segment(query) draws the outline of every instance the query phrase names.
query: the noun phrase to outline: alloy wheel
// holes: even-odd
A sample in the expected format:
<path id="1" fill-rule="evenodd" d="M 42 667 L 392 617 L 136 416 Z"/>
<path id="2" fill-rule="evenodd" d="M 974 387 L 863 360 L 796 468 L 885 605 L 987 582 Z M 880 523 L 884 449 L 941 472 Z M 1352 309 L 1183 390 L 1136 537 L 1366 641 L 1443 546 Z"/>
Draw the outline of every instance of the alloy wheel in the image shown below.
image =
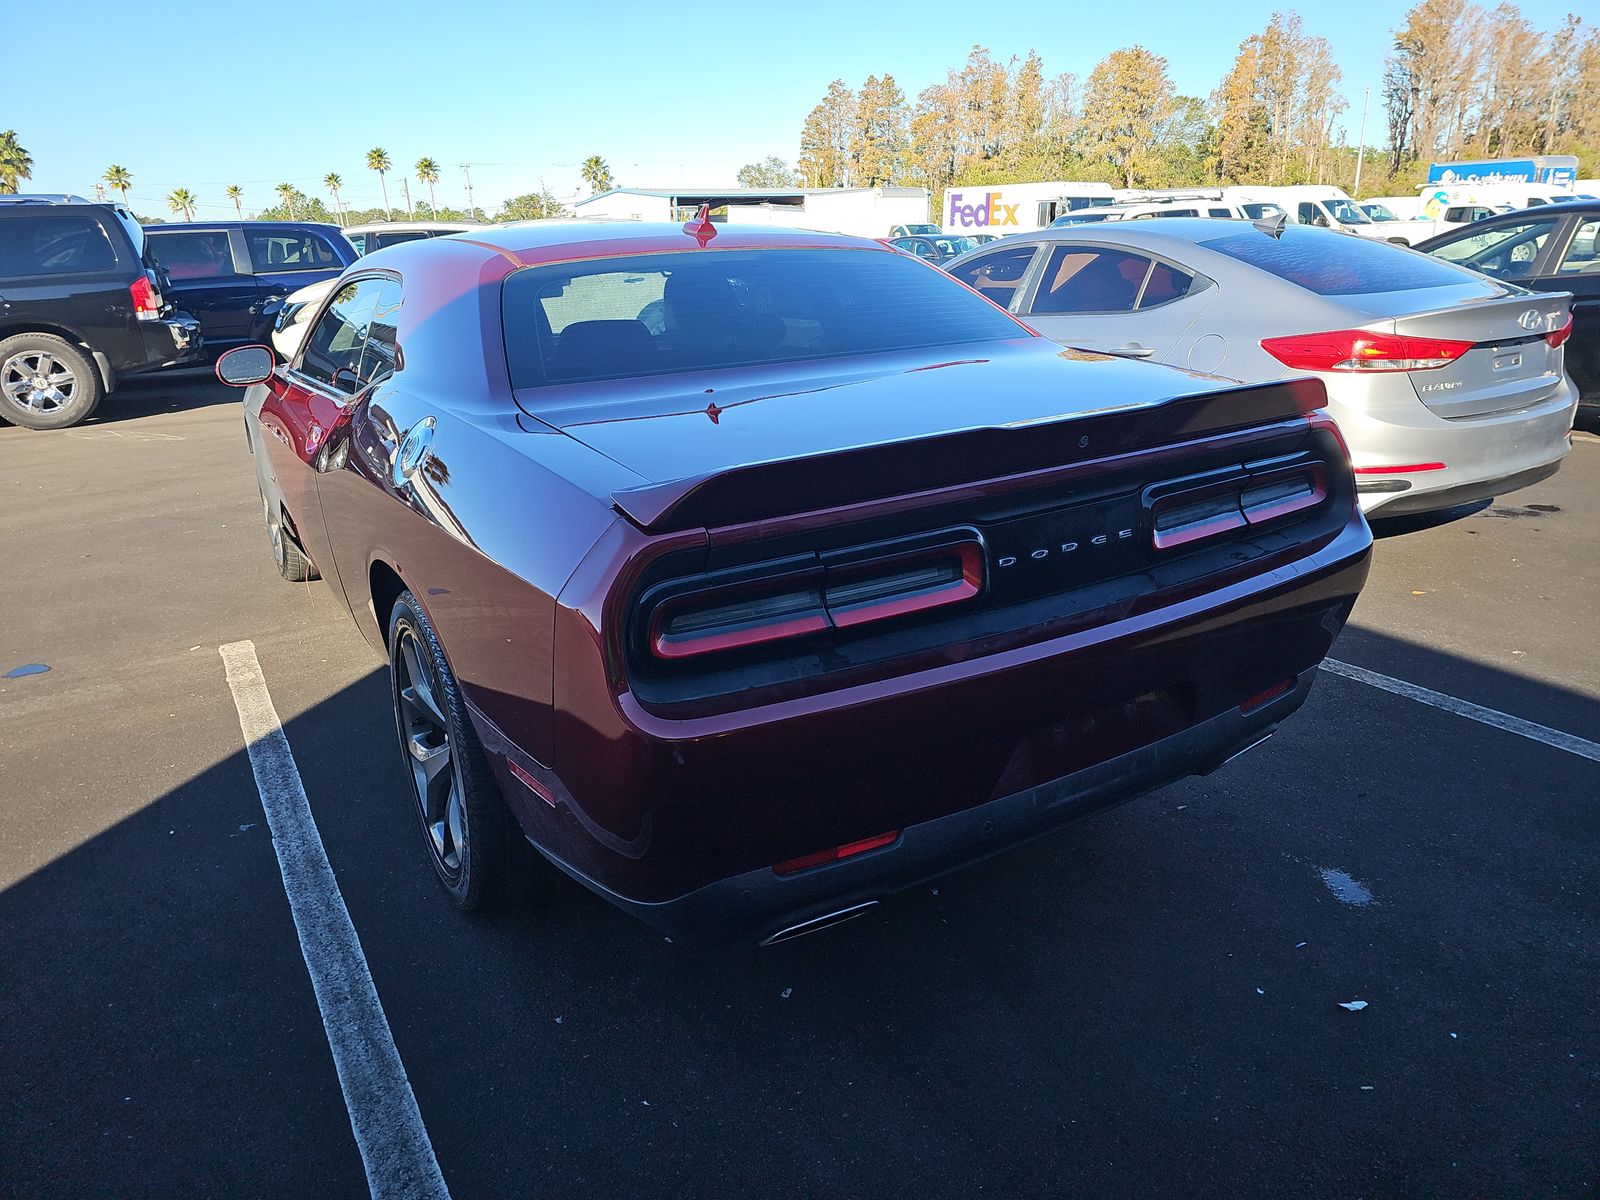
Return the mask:
<path id="1" fill-rule="evenodd" d="M 19 408 L 46 415 L 55 414 L 72 407 L 78 396 L 79 382 L 70 366 L 50 352 L 41 350 L 25 350 L 7 359 L 0 367 L 0 391 Z"/>
<path id="2" fill-rule="evenodd" d="M 429 657 L 414 629 L 408 626 L 400 629 L 394 664 L 398 721 L 420 813 L 437 865 L 451 878 L 459 875 L 466 846 L 466 825 L 463 793 L 448 723 L 439 700 Z"/>

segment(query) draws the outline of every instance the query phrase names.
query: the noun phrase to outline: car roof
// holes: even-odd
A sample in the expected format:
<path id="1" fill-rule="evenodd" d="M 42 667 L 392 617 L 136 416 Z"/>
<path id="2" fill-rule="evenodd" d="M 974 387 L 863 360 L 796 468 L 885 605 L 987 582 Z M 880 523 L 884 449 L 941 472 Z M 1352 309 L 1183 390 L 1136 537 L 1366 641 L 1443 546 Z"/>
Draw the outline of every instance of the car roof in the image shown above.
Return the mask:
<path id="1" fill-rule="evenodd" d="M 444 230 L 455 232 L 490 228 L 484 223 L 433 221 L 379 221 L 348 226 L 343 231 L 347 233 L 398 232 Z"/>
<path id="2" fill-rule="evenodd" d="M 683 224 L 619 221 L 549 220 L 502 226 L 487 226 L 448 238 L 408 242 L 378 251 L 371 259 L 399 265 L 407 257 L 448 252 L 467 246 L 479 247 L 486 253 L 525 266 L 601 257 L 694 250 L 700 242 Z M 779 248 L 849 248 L 892 252 L 872 239 L 789 228 L 715 225 L 715 236 L 706 245 L 715 250 Z"/>
<path id="3" fill-rule="evenodd" d="M 203 222 L 163 222 L 143 225 L 147 233 L 158 232 L 166 230 L 205 231 L 222 231 L 236 228 L 249 229 L 269 229 L 278 228 L 311 229 L 322 231 L 342 232 L 338 226 L 330 223 L 303 221 L 256 221 L 223 220 Z"/>
<path id="4" fill-rule="evenodd" d="M 1575 199 L 1515 209 L 1472 223 L 1476 225 L 1486 225 L 1504 223 L 1523 218 L 1530 214 L 1567 213 L 1587 214 L 1600 212 L 1600 200 Z M 1490 207 L 1487 203 L 1478 202 L 1470 205 L 1462 205 L 1457 207 Z"/>

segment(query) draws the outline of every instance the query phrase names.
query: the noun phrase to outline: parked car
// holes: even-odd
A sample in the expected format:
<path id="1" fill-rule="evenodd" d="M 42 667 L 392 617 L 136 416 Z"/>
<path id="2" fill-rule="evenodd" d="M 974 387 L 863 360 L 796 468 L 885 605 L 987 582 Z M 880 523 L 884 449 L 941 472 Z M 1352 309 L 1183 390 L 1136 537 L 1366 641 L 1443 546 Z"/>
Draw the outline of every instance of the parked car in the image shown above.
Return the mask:
<path id="1" fill-rule="evenodd" d="M 977 244 L 970 236 L 942 234 L 937 236 L 913 236 L 888 239 L 886 243 L 894 248 L 937 265 L 943 263 L 960 254 L 976 248 Z"/>
<path id="2" fill-rule="evenodd" d="M 366 254 L 391 245 L 479 229 L 485 227 L 480 223 L 440 222 L 436 221 L 396 221 L 361 224 L 347 227 L 343 232 L 359 254 Z"/>
<path id="3" fill-rule="evenodd" d="M 84 421 L 125 376 L 196 360 L 201 356 L 202 338 L 198 321 L 176 309 L 161 288 L 137 220 L 124 208 L 63 194 L 0 195 L 0 419 L 31 429 L 59 429 Z"/>
<path id="4" fill-rule="evenodd" d="M 893 225 L 889 233 L 890 238 L 924 235 L 929 236 L 939 236 L 942 232 L 939 225 L 931 223 L 910 223 Z"/>
<path id="5" fill-rule="evenodd" d="M 1563 345 L 1572 325 L 1566 296 L 1538 296 L 1397 246 L 1289 223 L 1271 232 L 1263 225 L 1197 220 L 1113 223 L 1040 232 L 962 257 L 946 266 L 954 276 L 1012 310 L 1033 327 L 1066 345 L 1181 366 L 1255 383 L 1313 374 L 1327 385 L 1330 408 L 1351 447 L 1363 510 L 1384 515 L 1430 510 L 1516 490 L 1556 472 L 1566 452 L 1577 392 L 1564 373 Z"/>
<path id="6" fill-rule="evenodd" d="M 1055 219 L 1049 227 L 1060 228 L 1111 221 L 1142 220 L 1162 218 L 1199 217 L 1211 219 L 1246 219 L 1246 215 L 1236 204 L 1218 199 L 1174 197 L 1143 201 L 1129 201 L 1090 210 L 1065 214 Z"/>
<path id="7" fill-rule="evenodd" d="M 334 278 L 358 258 L 355 249 L 336 226 L 316 223 L 225 221 L 220 222 L 159 224 L 144 227 L 148 245 L 164 272 L 166 289 L 175 303 L 199 319 L 211 358 L 234 346 L 265 341 L 274 325 L 279 306 L 291 291 L 318 280 Z"/>
<path id="8" fill-rule="evenodd" d="M 302 287 L 285 297 L 277 312 L 270 338 L 273 349 L 286 361 L 297 353 L 313 316 L 322 302 L 338 283 L 338 277 L 333 277 Z"/>
<path id="9" fill-rule="evenodd" d="M 891 893 L 1185 774 L 1207 771 L 1263 738 L 1302 702 L 1365 577 L 1370 545 L 1341 443 L 1315 380 L 1222 388 L 1194 375 L 1061 350 L 927 266 L 859 238 L 694 222 L 687 226 L 595 222 L 495 228 L 470 241 L 409 243 L 348 271 L 294 361 L 280 365 L 266 347 L 236 349 L 217 366 L 224 380 L 246 385 L 246 427 L 277 566 L 290 579 L 321 573 L 345 598 L 368 639 L 389 658 L 399 748 L 435 873 L 457 906 L 477 906 L 505 879 L 508 826 L 597 893 L 677 937 L 782 939 L 859 913 Z M 665 318 L 656 334 L 639 316 L 656 304 Z"/>
<path id="10" fill-rule="evenodd" d="M 1421 243 L 1417 249 L 1441 259 L 1536 293 L 1571 293 L 1572 331 L 1565 347 L 1565 366 L 1580 394 L 1580 405 L 1590 412 L 1600 411 L 1600 244 L 1600 200 L 1554 204 L 1492 216 L 1470 226 Z"/>

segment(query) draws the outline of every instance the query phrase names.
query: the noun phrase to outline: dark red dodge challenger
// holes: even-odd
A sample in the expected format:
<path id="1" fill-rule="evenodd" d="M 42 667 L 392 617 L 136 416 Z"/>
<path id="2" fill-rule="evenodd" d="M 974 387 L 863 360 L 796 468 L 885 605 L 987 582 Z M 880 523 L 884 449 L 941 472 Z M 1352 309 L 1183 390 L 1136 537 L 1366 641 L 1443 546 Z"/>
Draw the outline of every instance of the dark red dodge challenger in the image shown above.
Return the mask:
<path id="1" fill-rule="evenodd" d="M 395 720 L 432 866 L 459 907 L 476 907 L 505 881 L 518 835 L 592 890 L 677 937 L 775 941 L 853 916 L 894 892 L 1186 775 L 1207 772 L 1268 736 L 1300 704 L 1365 580 L 1370 547 L 1343 445 L 1314 380 L 1235 388 L 1170 369 L 1060 348 L 939 271 L 871 241 L 797 231 L 715 228 L 703 220 L 684 225 L 550 223 L 487 229 L 380 250 L 347 270 L 288 365 L 258 346 L 232 353 L 219 372 L 246 385 L 247 429 L 278 567 L 288 578 L 326 577 L 391 666 Z"/>

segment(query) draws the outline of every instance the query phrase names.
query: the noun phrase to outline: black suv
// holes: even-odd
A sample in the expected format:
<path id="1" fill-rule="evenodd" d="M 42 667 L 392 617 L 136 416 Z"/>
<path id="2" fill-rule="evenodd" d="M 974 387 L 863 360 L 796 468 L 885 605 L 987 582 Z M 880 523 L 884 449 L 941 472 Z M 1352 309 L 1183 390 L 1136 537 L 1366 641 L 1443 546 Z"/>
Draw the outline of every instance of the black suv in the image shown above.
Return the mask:
<path id="1" fill-rule="evenodd" d="M 176 312 L 163 297 L 152 260 L 146 259 L 144 234 L 133 215 L 122 208 L 64 195 L 38 196 L 0 196 L 0 419 L 31 429 L 65 428 L 86 419 L 121 376 L 200 359 L 202 339 L 199 324 L 189 314 Z"/>
<path id="2" fill-rule="evenodd" d="M 152 259 L 162 269 L 164 286 L 174 302 L 200 320 L 208 354 L 211 359 L 236 346 L 267 341 L 286 295 L 307 285 L 338 276 L 359 255 L 337 226 L 305 222 L 222 221 L 218 222 L 152 224 L 144 229 Z"/>

